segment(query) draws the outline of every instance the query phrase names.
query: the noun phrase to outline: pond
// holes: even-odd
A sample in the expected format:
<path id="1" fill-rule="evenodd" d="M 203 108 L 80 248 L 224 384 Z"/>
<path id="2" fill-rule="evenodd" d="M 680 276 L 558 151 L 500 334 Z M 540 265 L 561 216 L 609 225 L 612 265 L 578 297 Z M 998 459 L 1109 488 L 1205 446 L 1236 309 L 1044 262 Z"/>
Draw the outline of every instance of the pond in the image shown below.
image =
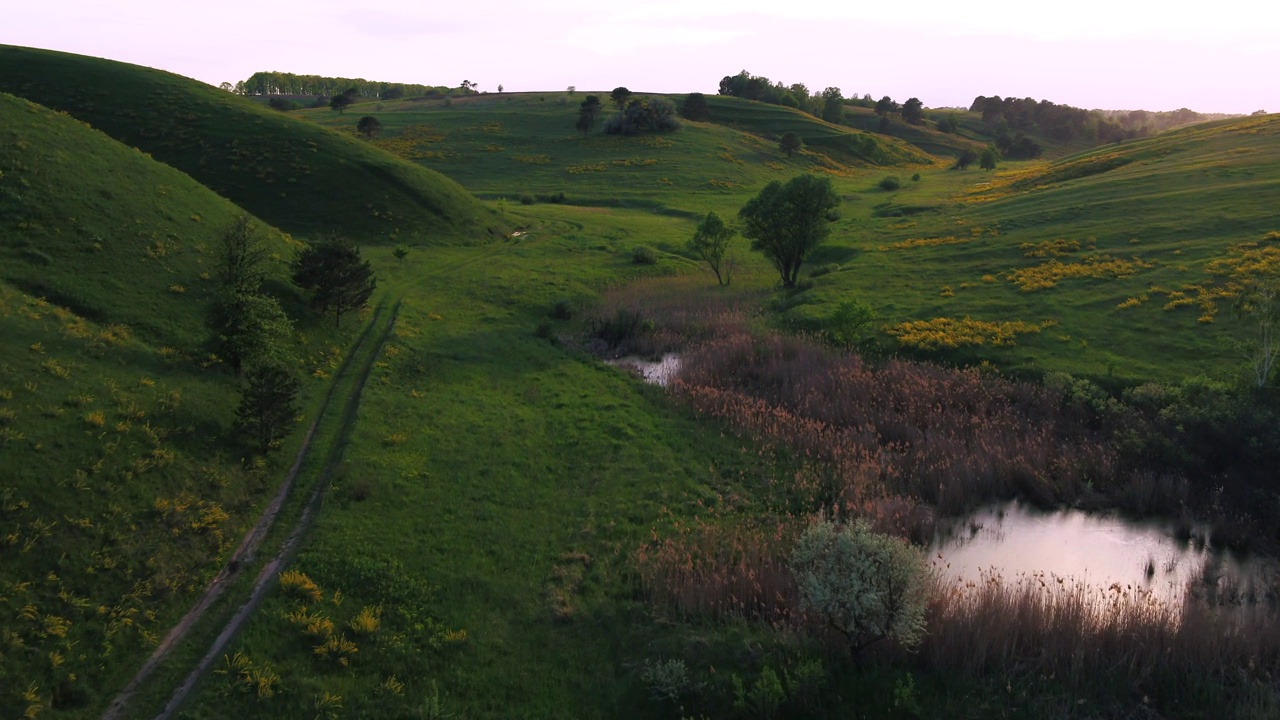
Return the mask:
<path id="1" fill-rule="evenodd" d="M 647 382 L 665 387 L 674 379 L 679 371 L 681 362 L 678 354 L 670 353 L 664 355 L 657 361 L 636 356 L 630 356 L 608 361 L 611 365 L 636 372 Z"/>
<path id="2" fill-rule="evenodd" d="M 1140 590 L 1165 603 L 1181 604 L 1189 587 L 1232 587 L 1246 595 L 1265 596 L 1275 591 L 1276 563 L 1260 558 L 1243 558 L 1210 547 L 1204 539 L 1208 534 L 1204 528 L 1194 528 L 1185 540 L 1176 536 L 1172 524 L 1131 521 L 1112 515 L 1089 514 L 1079 510 L 1037 511 L 1016 501 L 987 508 L 938 532 L 928 555 L 944 577 L 976 582 L 995 574 L 1007 582 L 1035 576 L 1064 579 L 1106 589 L 1114 584 Z"/>

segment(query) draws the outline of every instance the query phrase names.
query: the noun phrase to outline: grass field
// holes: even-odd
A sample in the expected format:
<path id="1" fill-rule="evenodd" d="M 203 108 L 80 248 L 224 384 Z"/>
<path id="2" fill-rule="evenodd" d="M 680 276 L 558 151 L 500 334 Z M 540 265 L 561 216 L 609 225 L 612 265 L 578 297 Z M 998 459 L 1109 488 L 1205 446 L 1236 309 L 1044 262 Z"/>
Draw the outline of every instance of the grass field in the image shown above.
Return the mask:
<path id="1" fill-rule="evenodd" d="M 594 357 L 587 337 L 616 311 L 640 307 L 661 339 L 672 308 L 736 307 L 742 334 L 823 329 L 844 302 L 858 299 L 877 311 L 867 349 L 1036 376 L 1057 369 L 1123 386 L 1204 373 L 1235 380 L 1245 364 L 1231 343 L 1248 335 L 1229 309 L 1240 282 L 1274 269 L 1280 118 L 1230 120 L 1048 160 L 957 172 L 919 148 L 958 148 L 926 131 L 907 140 L 827 124 L 783 108 L 712 97 L 712 123 L 688 123 L 676 133 L 626 138 L 572 131 L 579 94 L 484 95 L 450 101 L 374 103 L 283 116 L 170 75 L 72 56 L 0 47 L 0 88 L 43 96 L 72 117 L 0 94 L 0 373 L 0 610 L 0 704 L 37 717 L 95 718 L 215 569 L 281 477 L 282 461 L 244 464 L 230 430 L 237 382 L 203 348 L 209 262 L 220 234 L 246 207 L 257 215 L 277 260 L 321 229 L 359 237 L 380 278 L 376 305 L 399 312 L 385 344 L 368 343 L 370 314 L 337 333 L 305 313 L 277 264 L 271 284 L 299 323 L 307 421 L 331 398 L 296 497 L 324 498 L 295 562 L 178 715 L 182 717 L 834 717 L 1077 717 L 1128 713 L 1152 687 L 1179 699 L 1159 712 L 1193 718 L 1227 706 L 1263 718 L 1277 694 L 1252 671 L 1192 678 L 1159 666 L 1133 686 L 1009 670 L 1007 678 L 955 672 L 954 648 L 938 640 L 924 659 L 889 649 L 860 664 L 792 625 L 750 614 L 678 612 L 663 604 L 644 556 L 655 548 L 695 548 L 687 560 L 772 572 L 818 495 L 810 485 L 825 459 L 708 416 Z M 738 238 L 735 284 L 724 289 L 683 249 L 697 219 L 712 209 L 729 218 L 766 183 L 803 172 L 829 175 L 843 200 L 829 240 L 807 261 L 800 289 L 780 291 L 774 271 Z M 241 580 L 137 696 L 128 716 L 153 717 L 248 591 Z M 659 675 L 687 662 L 683 695 L 661 697 Z M 788 130 L 806 137 L 807 149 L 788 159 L 773 139 Z M 293 500 L 267 546 L 278 547 L 305 500 Z M 368 113 L 383 122 L 373 141 L 355 137 L 355 120 Z M 828 353 L 793 340 L 772 339 L 791 358 Z M 279 197 L 291 163 L 312 174 Z M 1071 498 L 1093 492 L 1087 470 L 1071 481 Z M 989 405 L 1012 434 L 1030 424 Z M 977 396 L 986 391 L 984 369 L 964 375 Z M 82 76 L 57 94 L 40 80 Z M 971 115 L 958 138 L 982 140 Z M 1045 449 L 1041 475 L 1062 470 Z M 1079 464 L 1092 462 L 1084 433 Z M 1067 445 L 1045 435 L 1039 449 Z"/>

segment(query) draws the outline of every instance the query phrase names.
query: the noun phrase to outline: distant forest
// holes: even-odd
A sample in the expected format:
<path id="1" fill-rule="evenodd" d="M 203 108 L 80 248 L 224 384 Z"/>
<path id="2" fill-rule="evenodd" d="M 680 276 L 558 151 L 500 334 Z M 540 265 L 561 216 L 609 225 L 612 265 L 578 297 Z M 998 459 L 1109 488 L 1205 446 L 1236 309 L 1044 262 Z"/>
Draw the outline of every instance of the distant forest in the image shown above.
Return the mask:
<path id="1" fill-rule="evenodd" d="M 465 81 L 462 87 L 432 86 L 417 84 L 394 83 L 335 77 L 328 77 L 277 72 L 256 72 L 245 81 L 237 82 L 233 89 L 236 94 L 257 96 L 274 95 L 301 95 L 321 97 L 331 97 L 354 89 L 358 97 L 388 100 L 410 97 L 438 98 L 453 95 L 475 94 L 470 83 Z"/>

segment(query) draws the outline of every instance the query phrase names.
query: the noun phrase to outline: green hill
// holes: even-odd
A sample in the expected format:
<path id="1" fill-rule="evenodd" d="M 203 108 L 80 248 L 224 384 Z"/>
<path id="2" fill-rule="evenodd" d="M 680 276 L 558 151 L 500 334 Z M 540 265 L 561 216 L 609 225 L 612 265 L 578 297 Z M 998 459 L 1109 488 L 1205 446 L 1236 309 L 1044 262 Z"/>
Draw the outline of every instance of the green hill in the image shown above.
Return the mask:
<path id="1" fill-rule="evenodd" d="M 354 138 L 336 134 L 261 107 L 245 99 L 177 75 L 116 62 L 42 50 L 0 46 L 0 90 L 70 114 L 184 172 L 273 225 L 290 232 L 306 234 L 338 230 L 366 240 L 393 239 L 415 242 L 476 242 L 499 233 L 502 222 L 456 184 L 436 173 L 403 161 Z"/>
<path id="2" fill-rule="evenodd" d="M 934 210 L 905 219 L 872 219 L 832 241 L 821 253 L 847 263 L 846 271 L 815 279 L 817 287 L 794 307 L 804 317 L 821 316 L 850 294 L 875 304 L 889 327 L 911 320 L 969 317 L 988 322 L 1023 321 L 1042 326 L 1017 338 L 1016 346 L 985 347 L 941 354 L 956 359 L 991 358 L 1005 368 L 1050 369 L 1128 380 L 1174 380 L 1199 373 L 1233 374 L 1245 368 L 1238 342 L 1248 337 L 1250 327 L 1232 314 L 1232 288 L 1275 261 L 1275 198 L 1280 190 L 1280 115 L 1217 122 L 1171 131 L 1149 139 L 1105 146 L 1053 162 L 1007 163 L 994 173 L 949 170 L 926 174 L 923 182 L 886 197 L 884 209 L 912 205 Z"/>
<path id="3" fill-rule="evenodd" d="M 219 238 L 244 211 L 184 174 L 110 138 L 67 115 L 56 113 L 26 100 L 0 93 L 0 218 L 0 279 L 97 323 L 126 326 L 149 341 L 194 352 L 202 340 L 203 329 L 200 320 L 212 286 L 208 278 Z M 264 232 L 276 257 L 285 258 L 291 251 L 284 237 L 268 227 Z"/>
<path id="4" fill-rule="evenodd" d="M 589 93 L 558 93 L 489 94 L 442 100 L 412 100 L 360 104 L 346 114 L 374 115 L 383 126 L 374 143 L 410 160 L 440 171 L 482 196 L 584 205 L 646 208 L 683 215 L 699 215 L 711 209 L 734 213 L 743 196 L 776 179 L 786 179 L 800 172 L 818 172 L 840 177 L 859 177 L 883 165 L 932 163 L 933 159 L 897 140 L 852 131 L 785 108 L 729 98 L 712 98 L 712 122 L 687 122 L 676 132 L 628 137 L 602 133 L 601 124 L 614 111 L 606 93 L 596 93 L 606 104 L 594 131 L 584 135 L 574 130 L 579 104 Z M 354 136 L 353 120 L 322 108 L 291 113 Z M 791 158 L 779 149 L 777 137 L 790 130 L 799 133 L 809 145 Z M 678 105 L 684 96 L 670 96 Z"/>
<path id="5" fill-rule="evenodd" d="M 271 468 L 251 469 L 239 463 L 241 448 L 229 438 L 239 383 L 202 351 L 203 319 L 211 284 L 208 278 L 221 235 L 244 211 L 182 174 L 64 114 L 0 93 L 0 399 L 0 691 L 6 716 L 95 717 L 182 613 L 242 532 L 254 506 L 273 484 Z M 266 248 L 281 259 L 291 250 L 281 232 L 261 228 Z"/>

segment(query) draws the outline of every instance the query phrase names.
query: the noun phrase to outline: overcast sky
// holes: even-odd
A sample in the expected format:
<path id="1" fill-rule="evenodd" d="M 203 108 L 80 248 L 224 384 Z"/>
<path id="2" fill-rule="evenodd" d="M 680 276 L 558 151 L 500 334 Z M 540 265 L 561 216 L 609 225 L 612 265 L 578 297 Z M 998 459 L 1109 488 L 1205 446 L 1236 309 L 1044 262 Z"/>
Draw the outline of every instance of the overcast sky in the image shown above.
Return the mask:
<path id="1" fill-rule="evenodd" d="M 1195 4 L 1122 0 L 939 2 L 932 0 L 822 3 L 745 0 L 614 2 L 607 0 L 549 0 L 541 2 L 382 0 L 365 4 L 342 0 L 224 0 L 215 3 L 184 0 L 39 0 L 5 4 L 0 43 L 55 49 L 155 67 L 214 84 L 243 80 L 260 70 L 454 86 L 466 79 L 491 92 L 501 83 L 507 92 L 562 89 L 605 90 L 621 85 L 643 92 L 715 92 L 721 77 L 743 70 L 788 84 L 803 82 L 814 92 L 833 85 L 848 95 L 918 97 L 929 107 L 968 106 L 976 95 L 1031 97 L 1087 108 L 1168 110 L 1185 107 L 1204 112 L 1280 111 L 1280 8 L 1269 0 L 1223 0 Z"/>

